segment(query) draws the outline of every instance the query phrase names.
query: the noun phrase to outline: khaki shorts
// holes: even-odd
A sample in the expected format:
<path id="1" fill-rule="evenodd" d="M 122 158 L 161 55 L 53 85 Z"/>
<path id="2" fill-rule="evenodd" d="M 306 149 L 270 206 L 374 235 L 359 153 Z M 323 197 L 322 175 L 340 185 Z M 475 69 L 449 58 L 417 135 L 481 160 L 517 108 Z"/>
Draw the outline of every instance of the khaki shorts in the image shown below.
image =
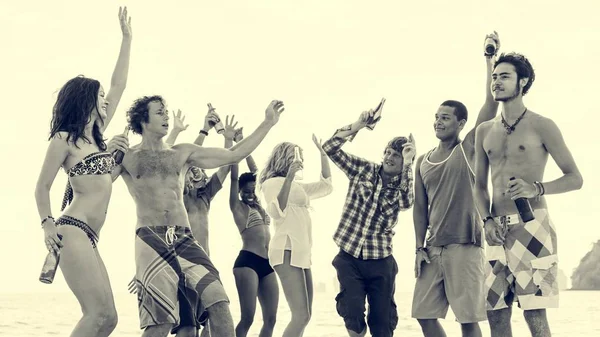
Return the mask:
<path id="1" fill-rule="evenodd" d="M 513 299 L 517 299 L 520 307 L 524 310 L 530 310 L 552 308 L 558 308 L 559 293 L 557 277 L 558 267 L 556 230 L 545 209 L 534 210 L 535 219 L 524 224 L 516 214 L 495 218 L 507 230 L 504 246 L 487 246 L 486 251 L 488 263 L 486 263 L 486 276 L 487 310 L 496 310 L 506 308 L 512 305 Z"/>
<path id="2" fill-rule="evenodd" d="M 412 307 L 412 317 L 418 319 L 433 319 L 446 318 L 449 305 L 453 311 L 457 321 L 462 324 L 479 322 L 487 320 L 485 302 L 484 279 L 484 272 L 485 256 L 482 248 L 472 244 L 452 244 L 441 247 L 428 247 L 429 264 L 423 262 L 420 276 L 416 281 Z"/>

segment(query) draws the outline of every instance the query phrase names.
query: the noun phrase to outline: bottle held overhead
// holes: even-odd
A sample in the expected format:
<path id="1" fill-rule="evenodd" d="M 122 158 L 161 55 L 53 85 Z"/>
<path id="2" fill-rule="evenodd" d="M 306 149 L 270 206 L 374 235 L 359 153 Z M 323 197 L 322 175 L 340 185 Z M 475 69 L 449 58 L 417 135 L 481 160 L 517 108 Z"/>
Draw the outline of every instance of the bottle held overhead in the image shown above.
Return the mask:
<path id="1" fill-rule="evenodd" d="M 222 134 L 224 131 L 225 130 L 221 120 L 219 119 L 217 122 L 210 126 L 214 126 L 215 129 L 218 134 Z M 209 111 L 214 111 L 215 109 L 210 102 L 207 105 L 209 109 Z"/>
<path id="2" fill-rule="evenodd" d="M 374 114 L 372 118 L 369 122 L 366 127 L 370 130 L 374 129 L 376 124 L 381 120 L 381 115 L 383 108 L 384 105 L 387 99 L 383 98 L 382 99 L 374 111 Z"/>

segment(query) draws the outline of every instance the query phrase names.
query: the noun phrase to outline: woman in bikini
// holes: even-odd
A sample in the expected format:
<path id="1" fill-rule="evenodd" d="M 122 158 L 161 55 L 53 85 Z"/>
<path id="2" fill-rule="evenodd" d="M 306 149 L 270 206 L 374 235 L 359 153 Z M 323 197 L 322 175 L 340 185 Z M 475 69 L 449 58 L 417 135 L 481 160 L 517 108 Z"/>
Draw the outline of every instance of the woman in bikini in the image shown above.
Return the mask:
<path id="1" fill-rule="evenodd" d="M 50 142 L 36 187 L 35 196 L 48 251 L 60 252 L 60 268 L 68 285 L 80 303 L 83 315 L 70 336 L 108 336 L 115 328 L 118 319 L 107 271 L 96 247 L 99 232 L 104 222 L 111 194 L 112 182 L 111 172 L 115 164 L 111 153 L 117 149 L 126 152 L 128 147 L 127 137 L 121 135 L 114 137 L 107 145 L 103 138 L 103 132 L 112 118 L 126 86 L 131 46 L 131 26 L 126 7 L 119 11 L 119 19 L 123 36 L 119 55 L 112 78 L 110 90 L 106 96 L 103 88 L 97 80 L 79 76 L 70 80 L 61 88 L 54 106 L 51 125 Z M 52 216 L 50 198 L 50 189 L 61 166 L 68 174 L 68 183 L 63 204 L 64 213 L 55 220 Z"/>
<path id="2" fill-rule="evenodd" d="M 271 337 L 275 324 L 279 298 L 279 288 L 276 277 L 268 259 L 268 249 L 270 238 L 270 219 L 261 205 L 255 193 L 257 167 L 252 157 L 248 156 L 246 160 L 250 171 L 242 174 L 238 179 L 238 165 L 231 165 L 231 173 L 230 196 L 229 201 L 234 220 L 242 238 L 243 246 L 234 264 L 233 271 L 240 302 L 241 314 L 240 322 L 236 325 L 236 337 L 245 337 L 252 325 L 256 309 L 256 299 L 258 298 L 262 309 L 263 325 L 258 337 Z M 238 142 L 243 138 L 241 128 L 236 132 L 234 140 Z"/>
<path id="3" fill-rule="evenodd" d="M 313 141 L 321 154 L 321 176 L 319 181 L 310 183 L 302 183 L 295 180 L 295 173 L 302 168 L 302 154 L 300 150 L 300 160 L 294 160 L 296 145 L 286 142 L 277 145 L 274 149 L 265 168 L 261 173 L 259 181 L 266 205 L 266 211 L 274 221 L 275 232 L 269 246 L 269 260 L 281 282 L 284 293 L 292 314 L 291 320 L 284 332 L 283 337 L 301 337 L 312 315 L 313 285 L 311 269 L 312 223 L 309 211 L 311 200 L 329 195 L 332 191 L 331 176 L 328 158 L 314 134 Z"/>

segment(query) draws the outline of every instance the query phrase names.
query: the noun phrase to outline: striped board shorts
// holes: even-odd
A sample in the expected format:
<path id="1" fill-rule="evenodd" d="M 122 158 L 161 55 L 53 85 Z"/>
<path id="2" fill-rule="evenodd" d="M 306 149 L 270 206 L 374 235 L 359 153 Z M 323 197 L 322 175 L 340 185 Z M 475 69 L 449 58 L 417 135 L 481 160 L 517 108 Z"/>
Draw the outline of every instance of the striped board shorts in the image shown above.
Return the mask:
<path id="1" fill-rule="evenodd" d="M 138 293 L 138 301 L 140 324 L 141 329 L 151 326 L 163 324 L 172 324 L 176 329 L 185 318 L 180 318 L 180 301 L 187 301 L 184 306 L 189 308 L 184 314 L 192 316 L 192 322 L 185 324 L 200 326 L 208 317 L 207 308 L 219 302 L 229 302 L 218 273 L 205 251 L 194 238 L 189 227 L 173 226 L 154 226 L 150 227 L 141 227 L 136 230 L 135 246 L 136 268 L 136 279 L 141 289 Z"/>

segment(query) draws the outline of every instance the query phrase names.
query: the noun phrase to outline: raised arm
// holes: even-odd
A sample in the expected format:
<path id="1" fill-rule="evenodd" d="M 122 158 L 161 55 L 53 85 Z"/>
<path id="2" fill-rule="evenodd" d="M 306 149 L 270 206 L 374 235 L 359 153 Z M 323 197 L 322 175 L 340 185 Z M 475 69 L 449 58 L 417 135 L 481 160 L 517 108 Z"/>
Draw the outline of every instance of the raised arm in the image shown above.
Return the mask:
<path id="1" fill-rule="evenodd" d="M 292 183 L 296 172 L 302 168 L 302 161 L 293 161 L 289 168 L 286 176 L 283 180 L 283 182 L 279 179 L 269 179 L 264 182 L 263 183 L 261 188 L 267 205 L 266 210 L 270 217 L 274 219 L 285 218 L 287 205 Z"/>
<path id="2" fill-rule="evenodd" d="M 321 159 L 321 175 L 326 179 L 331 177 L 331 172 L 329 162 L 327 155 L 322 146 L 322 140 L 317 138 L 315 134 L 312 134 L 312 139 L 315 144 L 315 145 L 319 151 Z"/>
<path id="3" fill-rule="evenodd" d="M 234 121 L 235 115 L 233 115 L 229 121 L 229 116 L 226 116 L 226 121 L 223 134 L 224 138 L 224 148 L 228 149 L 232 147 L 233 143 L 233 139 L 236 131 L 235 127 L 238 123 Z M 215 173 L 220 181 L 222 184 L 230 170 L 231 165 L 227 165 L 219 168 L 219 170 Z"/>
<path id="4" fill-rule="evenodd" d="M 310 199 L 315 199 L 323 197 L 328 195 L 332 193 L 333 189 L 331 178 L 331 173 L 329 164 L 329 160 L 321 144 L 321 142 L 313 133 L 312 139 L 318 150 L 319 150 L 321 163 L 321 177 L 318 182 L 308 183 L 300 183 Z"/>
<path id="5" fill-rule="evenodd" d="M 68 134 L 60 132 L 51 139 L 37 182 L 35 190 L 35 197 L 38 211 L 45 234 L 45 242 L 48 249 L 57 252 L 61 246 L 60 240 L 57 235 L 57 231 L 52 214 L 50 198 L 50 191 L 59 169 L 65 161 L 69 153 L 69 148 L 66 140 Z"/>
<path id="6" fill-rule="evenodd" d="M 192 144 L 178 144 L 185 152 L 189 153 L 188 163 L 203 168 L 215 168 L 236 163 L 247 157 L 262 141 L 271 128 L 277 123 L 282 112 L 284 111 L 283 102 L 279 101 L 272 101 L 267 109 L 265 119 L 252 134 L 229 149 L 225 149 L 202 147 Z"/>
<path id="7" fill-rule="evenodd" d="M 230 210 L 235 211 L 239 205 L 239 198 L 238 200 L 239 189 L 238 184 L 239 180 L 238 168 L 238 164 L 234 164 L 230 166 L 231 170 L 231 174 L 230 193 L 229 200 Z"/>
<path id="8" fill-rule="evenodd" d="M 189 124 L 184 124 L 185 116 L 182 116 L 181 110 L 178 110 L 176 114 L 174 114 L 174 124 L 172 129 L 166 141 L 165 142 L 170 145 L 173 146 L 178 136 L 181 132 L 186 130 L 188 128 Z M 197 144 L 200 145 L 202 144 Z"/>
<path id="9" fill-rule="evenodd" d="M 499 103 L 494 100 L 492 93 L 491 82 L 492 84 L 492 72 L 496 54 L 495 55 L 484 56 L 486 60 L 486 81 L 485 92 L 486 94 L 485 101 L 479 112 L 474 128 L 467 133 L 463 142 L 463 147 L 468 157 L 473 160 L 475 151 L 474 148 L 475 130 L 483 122 L 493 119 L 497 114 Z M 486 40 L 489 37 L 493 38 L 496 42 L 497 47 L 495 52 L 497 53 L 500 48 L 500 41 L 497 33 L 495 32 L 486 36 Z"/>
<path id="10" fill-rule="evenodd" d="M 356 133 L 367 125 L 367 122 L 372 115 L 372 111 L 368 111 L 362 113 L 357 121 L 340 129 L 337 130 L 332 137 L 324 143 L 322 147 L 324 151 L 329 157 L 349 178 L 354 176 L 361 172 L 369 162 L 366 160 L 347 153 L 340 148 L 347 142 L 348 138 Z"/>
<path id="11" fill-rule="evenodd" d="M 202 146 L 206 136 L 208 136 L 210 129 L 214 127 L 215 125 L 220 119 L 219 115 L 216 113 L 214 108 L 210 108 L 208 112 L 205 117 L 204 122 L 203 128 L 200 130 L 199 134 L 194 142 L 194 144 Z"/>
<path id="12" fill-rule="evenodd" d="M 404 211 L 409 209 L 413 206 L 414 202 L 413 177 L 412 166 L 414 159 L 416 155 L 416 146 L 414 138 L 411 132 L 409 136 L 408 140 L 403 146 L 402 154 L 403 158 L 403 169 L 401 174 L 400 185 L 400 211 Z"/>
<path id="13" fill-rule="evenodd" d="M 115 68 L 111 80 L 111 85 L 108 93 L 106 99 L 109 103 L 107 107 L 107 117 L 103 127 L 105 130 L 112 119 L 126 87 L 128 76 L 129 65 L 132 35 L 131 22 L 131 17 L 128 16 L 127 7 L 123 9 L 120 6 L 119 11 L 119 19 L 122 32 L 123 35 L 119 54 Z"/>
<path id="14" fill-rule="evenodd" d="M 258 172 L 258 168 L 251 154 L 250 156 L 246 157 L 246 162 L 248 167 L 250 171 L 251 172 L 255 174 Z M 243 138 L 243 127 L 241 127 L 237 129 L 235 133 L 234 140 L 236 143 L 241 141 Z"/>

